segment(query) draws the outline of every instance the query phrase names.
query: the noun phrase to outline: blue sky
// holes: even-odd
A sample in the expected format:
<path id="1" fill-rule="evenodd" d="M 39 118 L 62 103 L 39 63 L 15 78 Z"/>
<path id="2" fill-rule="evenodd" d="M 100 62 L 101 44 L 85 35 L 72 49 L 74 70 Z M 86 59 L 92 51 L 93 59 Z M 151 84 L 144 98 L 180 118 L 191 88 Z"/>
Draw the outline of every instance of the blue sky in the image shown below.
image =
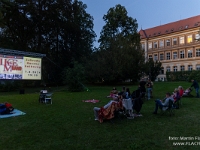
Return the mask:
<path id="1" fill-rule="evenodd" d="M 143 29 L 145 29 L 165 24 L 194 16 L 200 15 L 200 0 L 81 0 L 83 3 L 87 5 L 87 9 L 86 10 L 94 19 L 94 30 L 97 36 L 96 41 L 99 39 L 100 33 L 105 23 L 103 20 L 103 15 L 107 14 L 107 11 L 111 8 L 116 6 L 114 5 L 120 4 L 125 7 L 128 13 L 128 16 L 133 18 L 137 20 L 138 26 L 138 30 Z M 99 43 L 95 42 L 94 46 L 98 47 Z"/>

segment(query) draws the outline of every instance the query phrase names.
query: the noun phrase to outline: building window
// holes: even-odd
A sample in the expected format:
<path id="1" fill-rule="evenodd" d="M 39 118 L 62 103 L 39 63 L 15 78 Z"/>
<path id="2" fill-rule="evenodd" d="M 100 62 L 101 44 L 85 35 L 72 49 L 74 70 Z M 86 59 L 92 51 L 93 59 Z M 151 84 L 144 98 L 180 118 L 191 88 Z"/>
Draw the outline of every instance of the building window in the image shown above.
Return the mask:
<path id="1" fill-rule="evenodd" d="M 167 39 L 166 42 L 166 46 L 170 46 L 170 39 Z"/>
<path id="2" fill-rule="evenodd" d="M 193 57 L 192 54 L 192 50 L 188 50 L 188 58 L 192 58 Z"/>
<path id="3" fill-rule="evenodd" d="M 149 43 L 148 45 L 149 49 L 152 49 L 152 43 Z"/>
<path id="4" fill-rule="evenodd" d="M 158 46 L 158 42 L 154 42 L 154 48 L 157 48 Z"/>
<path id="5" fill-rule="evenodd" d="M 178 57 L 177 56 L 177 52 L 173 52 L 173 59 L 177 59 Z"/>
<path id="6" fill-rule="evenodd" d="M 187 43 L 191 43 L 192 41 L 192 35 L 188 35 L 190 36 L 187 36 Z"/>
<path id="7" fill-rule="evenodd" d="M 169 60 L 170 60 L 170 53 L 166 53 L 166 59 Z"/>
<path id="8" fill-rule="evenodd" d="M 145 44 L 143 42 L 142 44 L 142 48 L 144 51 L 145 47 Z"/>
<path id="9" fill-rule="evenodd" d="M 184 44 L 184 37 L 180 37 L 179 41 L 180 39 L 179 43 L 181 44 Z"/>
<path id="10" fill-rule="evenodd" d="M 180 70 L 183 71 L 185 71 L 185 66 L 180 66 Z"/>
<path id="11" fill-rule="evenodd" d="M 184 51 L 180 51 L 180 58 L 184 58 Z"/>
<path id="12" fill-rule="evenodd" d="M 166 71 L 169 72 L 170 72 L 170 66 L 168 66 L 167 68 L 166 66 Z"/>
<path id="13" fill-rule="evenodd" d="M 196 49 L 196 57 L 200 57 L 200 49 Z"/>
<path id="14" fill-rule="evenodd" d="M 192 71 L 192 65 L 188 65 L 188 71 Z"/>
<path id="15" fill-rule="evenodd" d="M 173 71 L 176 72 L 177 72 L 177 66 L 173 66 Z"/>
<path id="16" fill-rule="evenodd" d="M 149 59 L 152 59 L 152 55 L 149 55 Z"/>
<path id="17" fill-rule="evenodd" d="M 173 45 L 177 45 L 177 38 L 173 38 Z"/>
<path id="18" fill-rule="evenodd" d="M 200 64 L 196 65 L 196 70 L 200 70 L 200 65 L 198 65 Z"/>
<path id="19" fill-rule="evenodd" d="M 164 74 L 164 68 L 161 69 L 161 74 Z"/>
<path id="20" fill-rule="evenodd" d="M 164 42 L 165 41 L 161 40 L 159 42 L 159 47 L 164 47 Z"/>
<path id="21" fill-rule="evenodd" d="M 154 54 L 154 61 L 157 61 L 158 59 L 158 55 L 156 54 Z"/>
<path id="22" fill-rule="evenodd" d="M 160 54 L 160 60 L 164 60 L 164 54 Z"/>
<path id="23" fill-rule="evenodd" d="M 200 40 L 200 35 L 198 34 L 195 35 L 195 39 L 196 41 Z"/>

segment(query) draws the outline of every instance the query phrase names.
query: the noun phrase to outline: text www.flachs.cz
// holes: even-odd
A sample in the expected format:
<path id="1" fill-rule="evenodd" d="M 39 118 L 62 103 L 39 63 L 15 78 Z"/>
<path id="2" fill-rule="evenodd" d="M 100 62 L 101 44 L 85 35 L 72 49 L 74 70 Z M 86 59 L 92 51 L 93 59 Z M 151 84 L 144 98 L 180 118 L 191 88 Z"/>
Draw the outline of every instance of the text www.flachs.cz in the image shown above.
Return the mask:
<path id="1" fill-rule="evenodd" d="M 196 146 L 200 145 L 200 142 L 173 142 L 173 146 Z"/>

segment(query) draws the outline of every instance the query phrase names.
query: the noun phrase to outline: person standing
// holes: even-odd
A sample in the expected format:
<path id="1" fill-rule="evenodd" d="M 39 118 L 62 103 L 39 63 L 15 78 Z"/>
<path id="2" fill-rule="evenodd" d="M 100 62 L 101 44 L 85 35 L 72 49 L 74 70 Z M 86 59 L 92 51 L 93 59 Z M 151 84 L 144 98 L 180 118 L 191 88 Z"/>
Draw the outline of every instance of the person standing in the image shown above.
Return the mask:
<path id="1" fill-rule="evenodd" d="M 197 81 L 193 79 L 191 80 L 192 84 L 192 85 L 190 86 L 195 88 L 196 96 L 198 99 L 199 97 L 199 85 Z"/>
<path id="2" fill-rule="evenodd" d="M 142 93 L 145 93 L 146 91 L 145 84 L 146 86 L 146 81 L 144 81 L 144 78 L 142 78 L 139 84 L 140 85 L 140 89 Z"/>
<path id="3" fill-rule="evenodd" d="M 151 80 L 149 79 L 147 83 L 147 89 L 148 95 L 147 93 L 148 99 L 149 101 L 151 97 L 152 87 Z"/>

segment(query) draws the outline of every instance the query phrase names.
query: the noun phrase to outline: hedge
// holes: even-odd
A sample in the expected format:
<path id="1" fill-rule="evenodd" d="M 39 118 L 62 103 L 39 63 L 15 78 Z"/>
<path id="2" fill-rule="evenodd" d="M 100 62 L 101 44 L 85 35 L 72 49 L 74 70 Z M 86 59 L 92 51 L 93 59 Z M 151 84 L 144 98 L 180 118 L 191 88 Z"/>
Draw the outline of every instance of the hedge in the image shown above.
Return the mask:
<path id="1" fill-rule="evenodd" d="M 167 81 L 191 81 L 191 79 L 194 79 L 198 81 L 199 83 L 200 79 L 200 70 L 194 70 L 192 71 L 184 71 L 170 72 L 166 72 L 166 75 Z"/>

